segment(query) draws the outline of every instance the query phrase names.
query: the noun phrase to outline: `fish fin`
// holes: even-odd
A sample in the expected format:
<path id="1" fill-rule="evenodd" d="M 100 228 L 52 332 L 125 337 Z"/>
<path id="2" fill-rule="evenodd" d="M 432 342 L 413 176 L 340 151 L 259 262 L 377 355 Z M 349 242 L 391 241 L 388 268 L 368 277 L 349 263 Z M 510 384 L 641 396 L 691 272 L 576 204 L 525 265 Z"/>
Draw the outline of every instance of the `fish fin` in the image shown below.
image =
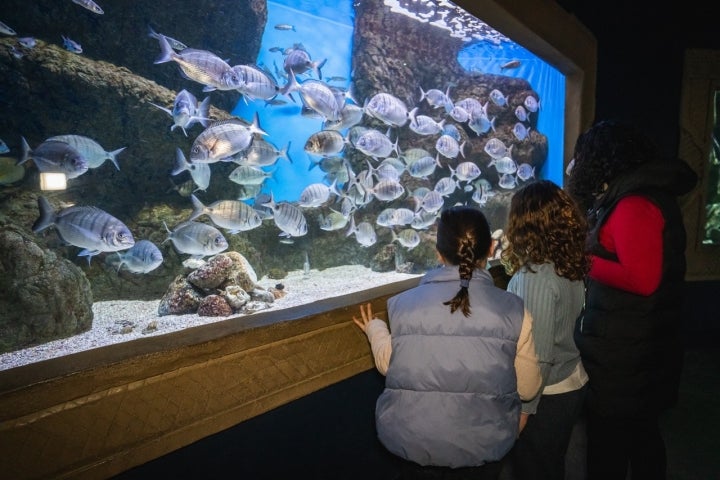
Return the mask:
<path id="1" fill-rule="evenodd" d="M 193 205 L 193 211 L 187 221 L 191 221 L 202 215 L 205 211 L 205 205 L 192 193 L 190 197 Z"/>
<path id="2" fill-rule="evenodd" d="M 211 85 L 205 85 L 203 89 L 201 90 L 204 92 L 208 92 L 215 91 L 216 89 L 216 87 Z"/>
<path id="3" fill-rule="evenodd" d="M 33 225 L 32 228 L 33 233 L 37 233 L 54 224 L 55 213 L 52 206 L 46 198 L 41 195 L 38 199 L 38 204 L 40 212 L 40 216 Z"/>
<path id="4" fill-rule="evenodd" d="M 173 59 L 174 51 L 167 40 L 164 35 L 158 33 L 158 38 L 160 45 L 161 49 L 161 53 L 154 62 L 154 64 L 165 63 Z"/>
<path id="5" fill-rule="evenodd" d="M 181 149 L 178 146 L 176 149 L 176 162 L 174 168 L 171 172 L 171 175 L 174 176 L 178 174 L 187 169 L 189 164 Z"/>
<path id="6" fill-rule="evenodd" d="M 208 96 L 199 104 L 196 117 L 201 124 L 206 128 L 209 120 L 210 96 Z M 202 118 L 202 120 L 199 119 Z"/>
<path id="7" fill-rule="evenodd" d="M 120 168 L 116 156 L 120 153 L 126 149 L 128 147 L 122 147 L 120 148 L 110 152 L 108 152 L 108 156 L 110 160 L 115 166 L 119 172 Z"/>
<path id="8" fill-rule="evenodd" d="M 20 165 L 26 162 L 30 157 L 31 151 L 29 145 L 23 136 L 22 138 L 21 136 L 22 148 L 22 152 L 20 160 L 16 163 L 16 165 Z"/>

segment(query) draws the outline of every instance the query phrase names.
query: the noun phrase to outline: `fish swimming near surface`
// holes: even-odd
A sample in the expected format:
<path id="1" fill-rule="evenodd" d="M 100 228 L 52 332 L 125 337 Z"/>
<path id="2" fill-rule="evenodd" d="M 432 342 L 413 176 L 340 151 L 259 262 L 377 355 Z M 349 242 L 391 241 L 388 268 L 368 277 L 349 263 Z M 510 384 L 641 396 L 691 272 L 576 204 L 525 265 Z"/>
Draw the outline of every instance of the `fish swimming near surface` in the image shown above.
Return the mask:
<path id="1" fill-rule="evenodd" d="M 16 159 L 9 157 L 0 157 L 0 186 L 10 185 L 23 179 L 25 175 L 25 167 L 22 165 L 17 165 Z"/>
<path id="2" fill-rule="evenodd" d="M 194 194 L 190 196 L 193 206 L 193 211 L 188 220 L 191 221 L 203 215 L 208 215 L 215 225 L 229 230 L 232 235 L 242 231 L 249 231 L 261 225 L 262 219 L 257 211 L 251 206 L 244 202 L 235 200 L 219 200 L 207 206 L 202 203 Z"/>
<path id="3" fill-rule="evenodd" d="M 187 221 L 178 225 L 172 231 L 164 224 L 169 236 L 163 242 L 171 241 L 178 252 L 191 255 L 195 258 L 200 258 L 222 252 L 228 248 L 228 244 L 225 238 L 219 230 L 213 226 L 198 222 L 191 221 Z"/>
<path id="4" fill-rule="evenodd" d="M 190 153 L 190 161 L 196 163 L 214 163 L 232 156 L 248 148 L 253 140 L 253 134 L 257 133 L 267 135 L 259 125 L 259 118 L 256 111 L 252 125 L 238 118 L 233 118 L 212 123 L 202 132 L 197 136 L 192 145 Z"/>
<path id="5" fill-rule="evenodd" d="M 112 151 L 107 151 L 95 140 L 86 136 L 78 135 L 59 135 L 46 139 L 49 141 L 60 141 L 68 144 L 77 149 L 87 162 L 89 168 L 97 168 L 103 164 L 106 160 L 110 160 L 118 171 L 120 168 L 116 156 L 127 148 L 123 147 Z"/>
<path id="6" fill-rule="evenodd" d="M 198 163 L 188 162 L 181 149 L 177 146 L 176 153 L 176 160 L 174 168 L 171 173 L 172 177 L 184 171 L 189 171 L 192 178 L 192 180 L 199 190 L 206 190 L 209 186 L 211 175 L 211 170 L 209 164 L 205 163 Z"/>
<path id="7" fill-rule="evenodd" d="M 234 90 L 241 86 L 241 81 L 236 71 L 224 60 L 209 51 L 189 48 L 179 52 L 175 52 L 164 35 L 159 35 L 159 41 L 161 49 L 161 53 L 153 63 L 158 64 L 173 61 L 177 63 L 185 77 L 204 85 L 203 92 L 218 90 Z"/>
<path id="8" fill-rule="evenodd" d="M 209 115 L 210 97 L 206 97 L 199 105 L 196 97 L 191 93 L 184 89 L 175 96 L 172 110 L 151 102 L 149 103 L 170 115 L 174 122 L 170 129 L 171 131 L 179 127 L 187 137 L 187 129 L 197 123 L 201 124 L 203 127 L 207 127 L 210 121 Z"/>
<path id="9" fill-rule="evenodd" d="M 286 24 L 277 24 L 273 27 L 277 30 L 286 31 L 296 31 L 296 27 L 294 25 Z"/>
<path id="10" fill-rule="evenodd" d="M 63 35 L 62 34 L 63 45 L 65 49 L 71 52 L 79 54 L 83 53 L 82 46 L 77 42 Z"/>
<path id="11" fill-rule="evenodd" d="M 13 36 L 17 34 L 15 30 L 10 27 L 6 24 L 2 22 L 0 22 L 0 33 L 4 34 L 5 35 Z"/>
<path id="12" fill-rule="evenodd" d="M 118 273 L 124 265 L 130 273 L 140 273 L 144 274 L 154 270 L 162 264 L 163 260 L 162 254 L 158 247 L 153 242 L 146 240 L 139 240 L 129 249 L 117 253 L 119 260 L 119 264 L 117 268 Z"/>
<path id="13" fill-rule="evenodd" d="M 89 264 L 91 257 L 103 252 L 115 252 L 131 248 L 135 243 L 132 233 L 124 223 L 106 212 L 96 207 L 88 206 L 72 206 L 56 212 L 45 197 L 39 196 L 38 201 L 40 215 L 32 227 L 33 233 L 38 233 L 53 225 L 62 240 L 69 244 L 83 249 L 77 256 L 87 256 Z"/>
<path id="14" fill-rule="evenodd" d="M 103 9 L 96 3 L 92 0 L 72 0 L 72 2 L 81 6 L 92 12 L 100 15 L 104 14 Z"/>
<path id="15" fill-rule="evenodd" d="M 502 70 L 512 69 L 517 68 L 521 65 L 521 61 L 517 59 L 513 59 L 501 65 L 500 68 Z"/>
<path id="16" fill-rule="evenodd" d="M 49 140 L 43 142 L 34 149 L 30 149 L 28 144 L 24 137 L 22 137 L 22 155 L 20 160 L 17 164 L 22 165 L 31 158 L 40 172 L 49 172 L 64 173 L 68 179 L 75 178 L 87 172 L 88 168 L 88 163 L 81 153 L 77 149 L 65 142 Z"/>

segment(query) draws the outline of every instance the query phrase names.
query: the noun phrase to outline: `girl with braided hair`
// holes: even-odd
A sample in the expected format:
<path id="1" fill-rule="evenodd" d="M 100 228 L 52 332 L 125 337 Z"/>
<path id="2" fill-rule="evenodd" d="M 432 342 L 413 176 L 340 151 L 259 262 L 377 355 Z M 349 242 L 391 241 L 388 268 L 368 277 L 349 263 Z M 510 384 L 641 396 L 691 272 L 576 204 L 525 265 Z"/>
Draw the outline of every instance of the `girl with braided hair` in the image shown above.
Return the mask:
<path id="1" fill-rule="evenodd" d="M 376 426 L 379 440 L 391 452 L 401 458 L 403 478 L 451 478 L 496 479 L 500 476 L 501 461 L 513 445 L 520 431 L 521 401 L 532 399 L 538 392 L 541 378 L 531 333 L 532 319 L 519 297 L 495 286 L 486 265 L 492 246 L 490 229 L 484 214 L 477 208 L 460 206 L 443 210 L 438 221 L 436 248 L 442 265 L 426 273 L 417 286 L 388 299 L 389 328 L 384 321 L 374 317 L 369 303 L 360 307 L 360 318 L 353 317 L 354 322 L 365 332 L 370 342 L 377 369 L 386 376 L 385 388 L 376 403 Z"/>

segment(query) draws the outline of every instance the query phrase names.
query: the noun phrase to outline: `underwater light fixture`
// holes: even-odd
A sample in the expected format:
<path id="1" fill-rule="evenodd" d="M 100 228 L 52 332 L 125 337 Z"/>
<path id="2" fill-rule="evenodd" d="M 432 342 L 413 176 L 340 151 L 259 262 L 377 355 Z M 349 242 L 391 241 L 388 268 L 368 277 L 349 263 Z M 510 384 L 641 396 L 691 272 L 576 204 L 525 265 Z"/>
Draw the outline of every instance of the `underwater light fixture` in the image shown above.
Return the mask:
<path id="1" fill-rule="evenodd" d="M 40 186 L 41 190 L 65 190 L 67 187 L 67 179 L 65 173 L 49 172 L 40 172 Z"/>

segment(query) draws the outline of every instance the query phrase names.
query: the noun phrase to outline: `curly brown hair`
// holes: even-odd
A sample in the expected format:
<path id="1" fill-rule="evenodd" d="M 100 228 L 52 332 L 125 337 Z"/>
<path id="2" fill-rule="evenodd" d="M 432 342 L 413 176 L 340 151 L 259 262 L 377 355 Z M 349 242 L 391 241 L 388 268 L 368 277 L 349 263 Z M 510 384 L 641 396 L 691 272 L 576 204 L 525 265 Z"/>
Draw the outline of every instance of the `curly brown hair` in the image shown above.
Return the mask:
<path id="1" fill-rule="evenodd" d="M 505 233 L 508 243 L 500 258 L 508 274 L 513 274 L 525 265 L 552 262 L 557 274 L 570 280 L 582 280 L 589 269 L 589 257 L 584 253 L 584 248 L 587 231 L 587 223 L 584 215 L 570 196 L 556 184 L 548 180 L 539 180 L 524 186 L 515 192 L 511 201 L 508 222 Z"/>

